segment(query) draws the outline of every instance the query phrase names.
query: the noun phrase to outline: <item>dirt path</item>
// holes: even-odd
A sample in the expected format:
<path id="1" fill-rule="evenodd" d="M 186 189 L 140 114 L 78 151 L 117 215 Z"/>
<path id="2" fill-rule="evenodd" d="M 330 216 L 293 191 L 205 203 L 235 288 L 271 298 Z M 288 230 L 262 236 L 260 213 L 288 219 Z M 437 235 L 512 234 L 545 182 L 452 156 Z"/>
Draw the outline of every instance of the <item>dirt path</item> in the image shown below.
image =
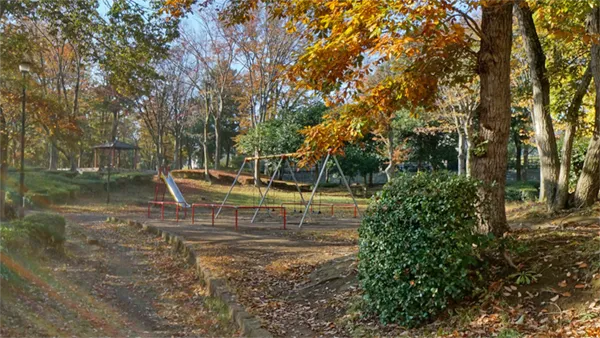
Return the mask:
<path id="1" fill-rule="evenodd" d="M 137 215 L 122 218 L 135 219 L 181 236 L 194 251 L 197 258 L 216 275 L 226 279 L 230 288 L 247 311 L 261 320 L 262 326 L 275 336 L 286 337 L 348 336 L 348 332 L 334 322 L 344 314 L 343 300 L 355 291 L 355 265 L 340 263 L 354 261 L 357 235 L 355 228 L 337 226 L 330 229 L 323 227 L 317 229 L 307 228 L 300 231 L 294 229 L 282 230 L 275 228 L 249 228 L 240 226 L 239 231 L 234 231 L 232 226 L 219 226 L 193 225 L 187 220 L 179 222 L 148 218 Z M 81 214 L 76 217 L 95 217 Z M 313 273 L 318 267 L 320 272 Z"/>
<path id="2" fill-rule="evenodd" d="M 184 262 L 169 254 L 170 248 L 160 240 L 125 225 L 106 224 L 98 216 L 74 218 L 68 227 L 68 240 L 64 255 L 56 254 L 49 256 L 37 255 L 32 260 L 21 257 L 8 257 L 19 266 L 16 280 L 3 281 L 1 307 L 0 336 L 130 336 L 153 337 L 192 336 L 236 336 L 235 328 L 227 320 L 226 310 L 220 302 L 208 297 L 192 271 Z M 98 245 L 87 244 L 89 237 L 98 240 Z"/>

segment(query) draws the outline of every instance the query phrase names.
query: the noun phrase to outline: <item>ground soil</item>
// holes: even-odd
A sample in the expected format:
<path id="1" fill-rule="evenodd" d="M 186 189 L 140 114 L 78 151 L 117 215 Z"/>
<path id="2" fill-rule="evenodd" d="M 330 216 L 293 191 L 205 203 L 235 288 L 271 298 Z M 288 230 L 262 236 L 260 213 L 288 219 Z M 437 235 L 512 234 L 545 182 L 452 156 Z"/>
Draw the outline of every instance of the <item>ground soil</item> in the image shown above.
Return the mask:
<path id="1" fill-rule="evenodd" d="M 55 250 L 43 250 L 25 255 L 3 254 L 3 264 L 8 258 L 18 276 L 16 280 L 3 280 L 1 291 L 0 337 L 79 336 L 106 336 L 121 337 L 130 336 L 153 337 L 194 336 L 230 336 L 238 334 L 232 323 L 228 322 L 226 310 L 220 302 L 207 296 L 194 273 L 182 260 L 170 254 L 170 248 L 160 239 L 124 225 L 106 223 L 97 217 L 79 217 L 68 224 L 68 240 L 62 253 Z M 97 241 L 98 245 L 87 244 Z"/>
<path id="2" fill-rule="evenodd" d="M 232 222 L 224 220 L 213 228 L 205 215 L 193 226 L 188 218 L 176 223 L 170 213 L 164 222 L 155 217 L 147 220 L 142 202 L 131 207 L 131 197 L 126 195 L 121 198 L 124 205 L 110 210 L 79 209 L 75 206 L 63 208 L 62 212 L 73 212 L 79 222 L 101 222 L 107 213 L 148 223 L 179 235 L 191 246 L 202 263 L 217 275 L 227 279 L 230 287 L 250 313 L 261 319 L 262 325 L 274 335 L 283 337 L 306 336 L 359 336 L 528 337 L 600 337 L 600 204 L 583 212 L 568 212 L 557 215 L 546 215 L 538 205 L 519 205 L 509 210 L 514 245 L 509 252 L 516 269 L 510 266 L 501 256 L 492 261 L 489 282 L 479 296 L 454 305 L 434 322 L 417 329 L 408 329 L 393 325 L 381 325 L 377 318 L 364 312 L 356 270 L 356 255 L 358 248 L 357 224 L 333 219 L 320 225 L 309 225 L 301 230 L 294 229 L 282 230 L 279 224 L 255 226 L 242 222 L 238 231 L 234 231 Z M 190 179 L 177 180 L 186 196 L 205 197 L 210 201 L 213 197 Z M 153 193 L 147 189 L 136 194 L 146 198 Z M 151 284 L 162 282 L 153 278 Z M 528 283 L 517 280 L 530 278 Z"/>

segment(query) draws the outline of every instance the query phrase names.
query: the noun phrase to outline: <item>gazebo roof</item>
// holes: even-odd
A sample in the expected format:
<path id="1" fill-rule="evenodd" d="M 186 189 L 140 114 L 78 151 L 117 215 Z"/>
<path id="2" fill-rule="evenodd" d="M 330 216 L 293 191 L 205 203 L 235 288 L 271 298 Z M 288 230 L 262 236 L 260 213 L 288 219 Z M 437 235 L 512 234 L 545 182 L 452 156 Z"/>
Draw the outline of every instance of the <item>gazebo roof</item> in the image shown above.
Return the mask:
<path id="1" fill-rule="evenodd" d="M 93 146 L 94 149 L 113 149 L 128 150 L 139 149 L 139 147 L 119 141 L 114 141 L 116 142 L 110 142 L 103 144 Z"/>

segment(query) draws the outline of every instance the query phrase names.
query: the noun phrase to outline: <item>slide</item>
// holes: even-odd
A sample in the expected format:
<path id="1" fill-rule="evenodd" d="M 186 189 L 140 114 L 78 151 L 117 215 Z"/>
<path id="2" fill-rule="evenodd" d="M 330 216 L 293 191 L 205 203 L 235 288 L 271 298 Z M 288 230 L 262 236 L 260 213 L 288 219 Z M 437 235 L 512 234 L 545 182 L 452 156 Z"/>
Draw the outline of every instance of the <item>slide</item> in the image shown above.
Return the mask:
<path id="1" fill-rule="evenodd" d="M 175 200 L 176 202 L 180 203 L 181 206 L 185 208 L 189 208 L 191 207 L 185 200 L 181 192 L 170 173 L 166 176 L 161 172 L 160 175 L 161 178 L 165 183 L 169 191 Z"/>

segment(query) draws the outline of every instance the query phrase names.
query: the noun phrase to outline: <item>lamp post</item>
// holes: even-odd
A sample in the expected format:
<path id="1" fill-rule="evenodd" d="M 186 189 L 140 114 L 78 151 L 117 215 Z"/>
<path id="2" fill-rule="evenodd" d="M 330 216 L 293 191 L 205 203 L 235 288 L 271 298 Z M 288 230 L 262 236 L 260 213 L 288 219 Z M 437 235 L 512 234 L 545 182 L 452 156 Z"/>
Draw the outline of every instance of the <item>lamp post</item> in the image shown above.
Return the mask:
<path id="1" fill-rule="evenodd" d="M 20 186 L 19 188 L 21 200 L 21 204 L 19 210 L 19 218 L 23 220 L 24 214 L 25 205 L 24 186 L 24 156 L 25 146 L 24 148 L 25 140 L 25 119 L 26 97 L 26 76 L 30 71 L 30 64 L 26 62 L 22 62 L 19 66 L 19 69 L 22 75 L 23 84 L 22 91 L 22 104 L 21 127 L 21 137 L 20 170 Z"/>

